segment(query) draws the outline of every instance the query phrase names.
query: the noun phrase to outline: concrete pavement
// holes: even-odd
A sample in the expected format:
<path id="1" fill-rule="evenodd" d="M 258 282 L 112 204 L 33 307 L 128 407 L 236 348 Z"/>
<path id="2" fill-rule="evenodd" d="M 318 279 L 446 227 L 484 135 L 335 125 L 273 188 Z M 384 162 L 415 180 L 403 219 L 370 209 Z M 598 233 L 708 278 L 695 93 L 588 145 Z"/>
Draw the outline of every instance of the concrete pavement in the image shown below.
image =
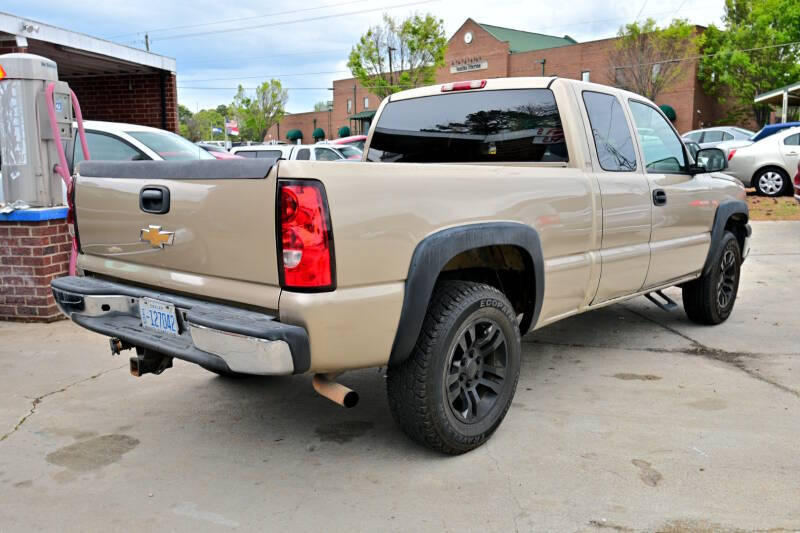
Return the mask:
<path id="1" fill-rule="evenodd" d="M 110 358 L 106 339 L 65 322 L 48 325 L 0 324 L 0 532 L 43 530 L 99 531 L 112 530 L 226 531 L 230 530 L 367 531 L 679 531 L 800 530 L 800 322 L 797 281 L 800 276 L 800 222 L 755 223 L 752 255 L 745 264 L 737 305 L 729 322 L 713 328 L 691 325 L 682 310 L 666 314 L 642 298 L 557 323 L 525 337 L 521 378 L 512 409 L 498 432 L 483 448 L 459 457 L 442 457 L 410 443 L 393 424 L 387 407 L 382 373 L 372 370 L 346 374 L 341 380 L 359 391 L 362 403 L 347 411 L 314 394 L 309 377 L 228 379 L 179 361 L 163 375 L 134 378 L 127 373 L 127 357 Z M 668 293 L 679 301 L 679 289 Z"/>

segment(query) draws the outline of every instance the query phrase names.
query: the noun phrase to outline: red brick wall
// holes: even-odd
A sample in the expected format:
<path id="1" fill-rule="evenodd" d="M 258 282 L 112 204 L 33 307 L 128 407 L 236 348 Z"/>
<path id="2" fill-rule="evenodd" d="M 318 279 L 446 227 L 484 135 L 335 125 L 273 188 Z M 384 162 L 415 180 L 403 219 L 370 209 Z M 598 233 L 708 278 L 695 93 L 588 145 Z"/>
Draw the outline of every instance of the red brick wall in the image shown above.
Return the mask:
<path id="1" fill-rule="evenodd" d="M 518 75 L 540 75 L 542 65 L 535 65 L 538 67 L 537 74 L 532 74 L 528 70 L 526 74 L 513 74 L 509 72 L 510 62 L 516 54 L 509 54 L 509 43 L 500 41 L 469 18 L 450 39 L 444 67 L 440 68 L 437 74 L 437 81 L 440 83 L 488 78 L 498 78 Z M 450 69 L 453 65 L 468 59 L 488 62 L 488 69 L 452 74 Z M 472 42 L 468 44 L 464 42 L 464 35 L 470 31 L 473 35 Z"/>
<path id="2" fill-rule="evenodd" d="M 61 77 L 69 84 L 79 100 L 84 119 L 132 123 L 159 128 L 163 127 L 162 117 L 161 74 L 157 72 L 144 74 L 124 74 L 82 78 Z M 164 73 L 165 78 L 164 82 L 166 105 L 166 129 L 177 132 L 178 124 L 176 79 L 174 73 Z"/>
<path id="3" fill-rule="evenodd" d="M 303 143 L 314 143 L 312 135 L 315 127 L 322 128 L 326 135 L 329 136 L 329 111 L 325 111 L 313 112 L 290 114 L 285 115 L 279 127 L 275 125 L 268 131 L 264 141 L 279 140 L 287 141 L 286 136 L 289 131 L 293 129 L 299 129 L 303 134 Z M 331 125 L 330 132 L 331 138 L 336 138 L 338 129 L 335 122 L 331 121 Z"/>
<path id="4" fill-rule="evenodd" d="M 71 243 L 71 239 L 65 219 L 39 222 L 0 222 L 0 320 L 35 321 L 50 321 L 59 319 L 61 315 L 53 299 L 49 284 L 53 278 L 67 274 Z"/>

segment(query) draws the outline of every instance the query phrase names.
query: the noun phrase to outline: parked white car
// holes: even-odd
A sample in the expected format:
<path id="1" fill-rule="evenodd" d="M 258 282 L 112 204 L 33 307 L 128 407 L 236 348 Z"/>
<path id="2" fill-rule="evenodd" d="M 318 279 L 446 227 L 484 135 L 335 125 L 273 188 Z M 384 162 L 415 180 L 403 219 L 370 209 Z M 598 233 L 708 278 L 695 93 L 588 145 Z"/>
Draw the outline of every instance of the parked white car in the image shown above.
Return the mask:
<path id="1" fill-rule="evenodd" d="M 361 151 L 351 147 L 342 147 L 326 144 L 304 145 L 263 145 L 258 145 L 234 147 L 229 152 L 242 157 L 255 158 L 279 158 L 297 160 L 334 161 L 345 159 L 361 158 Z"/>
<path id="2" fill-rule="evenodd" d="M 133 124 L 86 120 L 84 124 L 88 148 L 92 160 L 124 161 L 141 160 L 198 160 L 215 158 L 205 150 L 179 135 L 165 130 Z M 68 149 L 68 159 L 72 170 L 84 157 L 80 139 L 76 132 L 74 141 Z"/>
<path id="3" fill-rule="evenodd" d="M 772 197 L 790 193 L 792 189 L 790 177 L 794 175 L 800 162 L 800 126 L 784 130 L 749 145 L 727 149 L 728 169 L 724 172 L 739 179 L 748 187 L 755 187 L 759 194 Z"/>
<path id="4" fill-rule="evenodd" d="M 692 141 L 698 143 L 701 148 L 708 148 L 717 147 L 718 143 L 729 141 L 745 141 L 750 139 L 756 132 L 733 126 L 718 126 L 703 129 L 690 131 L 683 134 L 682 137 L 685 141 Z"/>

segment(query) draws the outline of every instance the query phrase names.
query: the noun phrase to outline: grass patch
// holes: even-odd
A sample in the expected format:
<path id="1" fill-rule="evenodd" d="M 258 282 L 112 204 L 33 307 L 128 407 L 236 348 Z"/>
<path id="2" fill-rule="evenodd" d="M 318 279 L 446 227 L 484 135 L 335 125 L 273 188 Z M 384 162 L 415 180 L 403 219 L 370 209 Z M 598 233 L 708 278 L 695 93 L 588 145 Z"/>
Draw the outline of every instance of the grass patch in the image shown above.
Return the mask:
<path id="1" fill-rule="evenodd" d="M 767 221 L 792 220 L 800 220 L 800 204 L 791 196 L 786 196 L 770 198 L 757 195 L 753 190 L 748 190 L 747 197 L 750 213 L 750 220 Z"/>

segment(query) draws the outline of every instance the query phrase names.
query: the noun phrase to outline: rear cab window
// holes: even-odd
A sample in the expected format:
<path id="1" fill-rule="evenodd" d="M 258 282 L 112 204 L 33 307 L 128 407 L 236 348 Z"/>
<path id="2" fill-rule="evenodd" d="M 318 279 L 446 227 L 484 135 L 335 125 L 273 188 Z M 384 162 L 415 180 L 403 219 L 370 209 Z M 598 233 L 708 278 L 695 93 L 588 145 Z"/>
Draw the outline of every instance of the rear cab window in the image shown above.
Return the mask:
<path id="1" fill-rule="evenodd" d="M 443 94 L 390 102 L 386 104 L 375 127 L 367 158 L 373 162 L 445 163 L 563 162 L 567 162 L 569 158 L 561 119 L 553 93 L 548 89 L 507 89 Z"/>

